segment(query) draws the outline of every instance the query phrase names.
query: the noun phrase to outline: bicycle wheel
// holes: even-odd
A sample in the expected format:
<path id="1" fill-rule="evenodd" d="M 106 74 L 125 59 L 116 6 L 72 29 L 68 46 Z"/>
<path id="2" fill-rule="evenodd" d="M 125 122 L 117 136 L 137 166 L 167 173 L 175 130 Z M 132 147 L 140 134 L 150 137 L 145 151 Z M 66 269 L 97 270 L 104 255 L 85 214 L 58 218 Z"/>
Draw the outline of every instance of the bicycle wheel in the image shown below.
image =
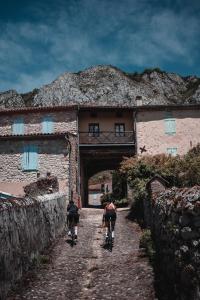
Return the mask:
<path id="1" fill-rule="evenodd" d="M 75 243 L 75 231 L 74 224 L 71 228 L 71 239 L 72 247 Z"/>
<path id="2" fill-rule="evenodd" d="M 109 221 L 108 236 L 108 243 L 109 249 L 111 252 L 113 247 L 112 232 L 112 221 L 110 217 Z"/>
<path id="3" fill-rule="evenodd" d="M 71 242 L 72 248 L 76 243 L 76 239 L 75 236 L 76 238 L 75 233 L 75 223 L 74 216 L 71 223 Z"/>

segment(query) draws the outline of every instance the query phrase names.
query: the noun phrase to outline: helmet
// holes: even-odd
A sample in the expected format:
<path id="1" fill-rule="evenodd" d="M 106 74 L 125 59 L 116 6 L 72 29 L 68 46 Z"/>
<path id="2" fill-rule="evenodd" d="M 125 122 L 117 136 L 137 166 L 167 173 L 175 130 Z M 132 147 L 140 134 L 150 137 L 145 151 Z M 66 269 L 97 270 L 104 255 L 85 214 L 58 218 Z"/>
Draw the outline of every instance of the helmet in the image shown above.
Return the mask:
<path id="1" fill-rule="evenodd" d="M 111 195 L 108 195 L 108 201 L 109 203 L 113 202 Z"/>

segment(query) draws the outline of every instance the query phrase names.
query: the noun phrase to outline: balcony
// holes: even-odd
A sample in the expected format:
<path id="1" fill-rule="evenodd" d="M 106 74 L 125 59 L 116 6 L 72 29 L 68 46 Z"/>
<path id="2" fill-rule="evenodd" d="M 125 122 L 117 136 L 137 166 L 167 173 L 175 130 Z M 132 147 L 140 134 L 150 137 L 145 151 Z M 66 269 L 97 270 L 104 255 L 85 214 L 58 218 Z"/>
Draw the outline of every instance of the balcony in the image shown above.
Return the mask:
<path id="1" fill-rule="evenodd" d="M 88 145 L 92 144 L 96 145 L 105 144 L 117 144 L 121 145 L 134 144 L 134 132 L 132 131 L 117 132 L 107 131 L 102 131 L 100 132 L 79 132 L 79 144 L 84 145 Z"/>

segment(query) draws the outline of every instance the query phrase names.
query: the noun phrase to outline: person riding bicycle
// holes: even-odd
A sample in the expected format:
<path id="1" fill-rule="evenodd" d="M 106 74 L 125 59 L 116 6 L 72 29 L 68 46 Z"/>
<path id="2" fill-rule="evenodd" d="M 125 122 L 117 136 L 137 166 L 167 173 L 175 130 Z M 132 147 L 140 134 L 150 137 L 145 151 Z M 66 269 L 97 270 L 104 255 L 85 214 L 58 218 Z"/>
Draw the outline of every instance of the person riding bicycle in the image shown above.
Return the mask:
<path id="1" fill-rule="evenodd" d="M 108 238 L 109 222 L 111 218 L 111 225 L 112 235 L 112 239 L 114 239 L 114 231 L 116 219 L 117 216 L 116 211 L 116 206 L 114 204 L 112 199 L 110 197 L 108 201 L 108 202 L 104 209 L 103 218 L 103 223 L 105 223 L 106 229 L 106 238 Z"/>
<path id="2" fill-rule="evenodd" d="M 75 239 L 77 239 L 78 228 L 77 224 L 79 223 L 79 219 L 78 208 L 76 204 L 75 204 L 73 200 L 70 200 L 68 205 L 67 208 L 67 224 L 69 229 L 68 234 L 70 237 L 71 235 L 71 230 L 72 224 L 74 225 L 75 235 Z"/>

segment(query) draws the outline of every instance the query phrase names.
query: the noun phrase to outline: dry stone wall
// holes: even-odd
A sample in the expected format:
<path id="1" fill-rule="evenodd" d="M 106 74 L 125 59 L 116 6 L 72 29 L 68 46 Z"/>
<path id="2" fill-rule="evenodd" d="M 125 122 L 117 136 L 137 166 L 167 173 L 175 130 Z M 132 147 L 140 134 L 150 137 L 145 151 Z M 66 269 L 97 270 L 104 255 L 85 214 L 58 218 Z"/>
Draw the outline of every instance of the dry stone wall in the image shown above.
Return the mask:
<path id="1" fill-rule="evenodd" d="M 152 204 L 151 206 L 152 210 L 151 214 L 152 218 L 151 226 L 152 234 L 155 243 L 156 255 L 156 262 L 160 293 L 160 299 L 163 300 L 171 299 L 178 300 L 200 300 L 200 214 L 200 186 L 196 186 L 192 188 L 184 188 L 180 189 L 176 188 L 169 189 L 164 192 L 157 194 L 153 194 Z"/>
<path id="2" fill-rule="evenodd" d="M 63 194 L 56 193 L 50 195 L 40 196 L 36 199 L 31 198 L 1 201 L 0 204 L 0 239 L 1 243 L 0 252 L 0 299 L 4 300 L 9 290 L 12 288 L 16 281 L 20 280 L 22 276 L 29 268 L 32 263 L 45 248 L 49 246 L 52 242 L 63 230 L 66 218 L 66 196 Z"/>

